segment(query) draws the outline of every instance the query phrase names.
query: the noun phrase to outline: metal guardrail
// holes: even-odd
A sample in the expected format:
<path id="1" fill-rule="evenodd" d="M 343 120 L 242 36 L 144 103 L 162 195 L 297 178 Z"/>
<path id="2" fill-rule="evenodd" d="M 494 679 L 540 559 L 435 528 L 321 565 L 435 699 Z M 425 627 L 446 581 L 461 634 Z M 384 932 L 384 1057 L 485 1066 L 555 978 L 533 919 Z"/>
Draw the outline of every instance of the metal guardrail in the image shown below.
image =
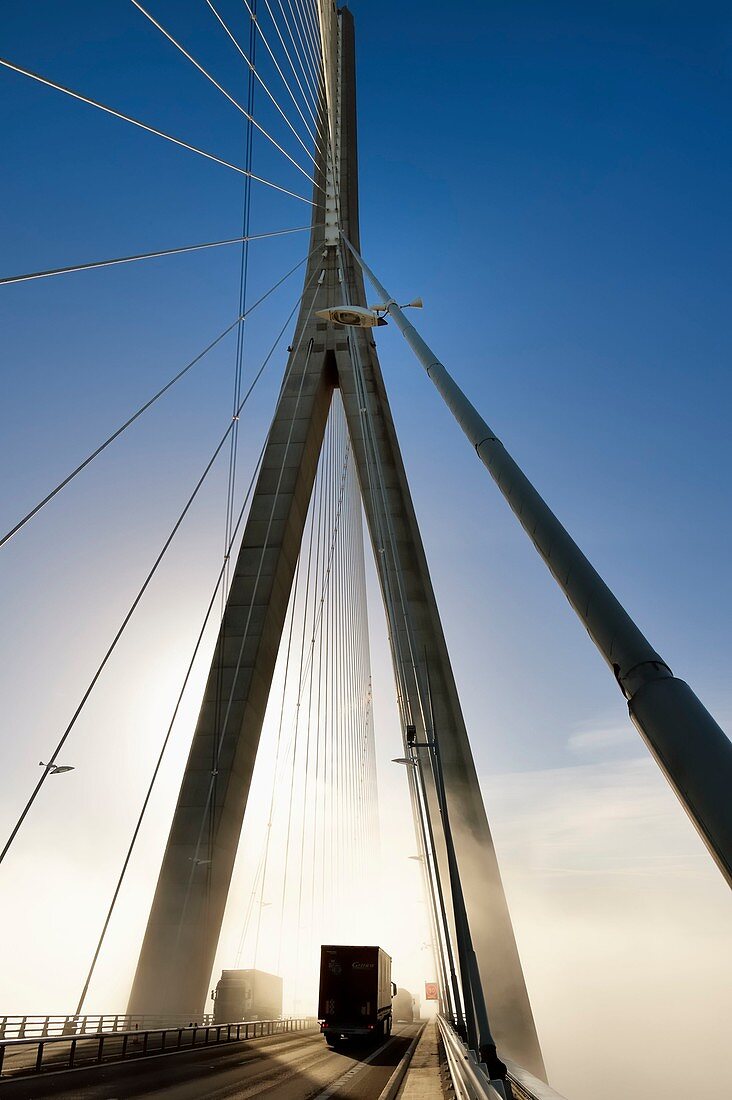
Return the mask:
<path id="1" fill-rule="evenodd" d="M 443 1016 L 437 1015 L 438 1023 L 447 1058 L 448 1067 L 454 1087 L 457 1100 L 506 1100 L 504 1096 L 494 1087 L 484 1067 L 477 1060 L 473 1052 L 468 1050 L 451 1025 Z"/>
<path id="2" fill-rule="evenodd" d="M 458 1100 L 512 1100 L 508 1090 L 501 1081 L 491 1081 L 484 1065 L 479 1063 L 474 1053 L 468 1049 L 459 1037 L 450 1022 L 442 1016 L 437 1017 L 447 1057 L 448 1067 Z M 508 1084 L 514 1100 L 565 1100 L 562 1096 L 548 1085 L 509 1059 L 504 1059 L 508 1072 Z"/>
<path id="3" fill-rule="evenodd" d="M 213 1023 L 213 1015 L 208 1013 L 194 1017 L 190 1015 L 134 1015 L 126 1014 L 12 1015 L 0 1016 L 0 1041 L 10 1038 L 20 1038 L 107 1032 L 119 1032 L 127 1030 L 200 1025 L 205 1026 Z"/>
<path id="4" fill-rule="evenodd" d="M 508 1069 L 508 1075 L 514 1094 L 515 1100 L 565 1100 L 562 1096 L 548 1085 L 512 1061 L 506 1058 L 504 1060 Z"/>
<path id="5" fill-rule="evenodd" d="M 8 1038 L 0 1041 L 0 1079 L 9 1079 L 84 1066 L 90 1066 L 133 1058 L 172 1053 L 224 1042 L 234 1042 L 304 1030 L 318 1025 L 313 1017 L 260 1021 L 242 1021 L 216 1025 L 212 1024 L 117 1031 L 104 1031 L 40 1037 Z M 30 1059 L 22 1056 L 31 1052 Z"/>

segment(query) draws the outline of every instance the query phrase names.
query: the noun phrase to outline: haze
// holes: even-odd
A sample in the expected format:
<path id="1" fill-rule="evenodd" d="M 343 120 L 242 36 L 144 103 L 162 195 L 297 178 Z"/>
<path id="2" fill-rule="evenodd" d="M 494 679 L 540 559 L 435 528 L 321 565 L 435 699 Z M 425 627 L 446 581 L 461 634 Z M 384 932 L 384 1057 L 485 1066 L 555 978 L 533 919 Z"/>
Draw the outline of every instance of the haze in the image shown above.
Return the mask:
<path id="1" fill-rule="evenodd" d="M 674 671 L 690 683 L 725 729 L 731 726 L 729 406 L 730 402 L 729 158 L 731 22 L 727 5 L 494 3 L 453 6 L 362 0 L 354 6 L 358 38 L 362 243 L 364 255 L 400 300 L 424 296 L 419 326 Z M 492 827 L 550 1080 L 570 1100 L 681 1100 L 691 1088 L 723 1096 L 732 1091 L 726 1022 L 732 1017 L 730 893 L 627 718 L 624 703 L 603 663 L 392 325 L 378 333 L 379 351 Z M 0 1010 L 10 1012 L 71 1012 L 220 561 L 227 479 L 222 467 L 205 492 L 63 754 L 76 770 L 50 782 L 0 874 Z M 59 734 L 229 415 L 233 344 L 223 344 L 207 364 L 1 552 L 2 835 L 6 835 Z M 68 469 L 235 316 L 238 256 L 224 251 L 6 289 L 0 297 L 3 337 L 2 530 L 8 527 Z M 237 234 L 242 181 L 2 72 L 0 104 L 6 160 L 0 205 L 3 274 Z M 131 5 L 6 3 L 0 16 L 6 54 L 237 159 L 242 129 L 217 95 L 147 33 Z M 433 974 L 404 770 L 389 762 L 402 749 L 383 612 L 369 561 L 369 592 L 382 843 L 372 905 L 338 912 L 337 934 L 381 943 L 394 957 L 396 980 L 418 993 Z M 205 656 L 187 696 L 90 995 L 88 1010 L 123 1010 L 205 677 Z M 261 845 L 269 781 L 265 758 L 258 773 L 215 971 L 234 963 Z M 208 62 L 234 85 L 242 73 L 202 11 L 160 0 L 158 15 L 200 42 Z M 241 469 L 252 470 L 282 377 L 283 346 L 242 422 Z M 247 339 L 251 364 L 258 364 L 301 289 L 297 274 L 254 318 Z M 288 238 L 257 245 L 253 293 L 262 292 L 303 254 L 303 242 Z M 286 198 L 263 196 L 255 207 L 257 230 L 308 221 Z"/>

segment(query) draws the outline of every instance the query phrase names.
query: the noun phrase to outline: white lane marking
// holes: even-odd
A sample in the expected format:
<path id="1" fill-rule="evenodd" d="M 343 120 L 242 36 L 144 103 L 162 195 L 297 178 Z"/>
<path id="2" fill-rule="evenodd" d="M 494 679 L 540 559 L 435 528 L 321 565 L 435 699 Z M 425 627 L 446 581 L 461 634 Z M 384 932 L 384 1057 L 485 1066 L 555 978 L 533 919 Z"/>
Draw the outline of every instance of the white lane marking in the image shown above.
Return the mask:
<path id="1" fill-rule="evenodd" d="M 359 1061 L 350 1069 L 324 1090 L 313 1097 L 312 1100 L 329 1100 L 340 1087 L 349 1082 L 357 1075 L 383 1051 L 402 1034 L 401 1032 L 393 1035 L 383 1044 L 373 1051 L 371 1055 Z"/>

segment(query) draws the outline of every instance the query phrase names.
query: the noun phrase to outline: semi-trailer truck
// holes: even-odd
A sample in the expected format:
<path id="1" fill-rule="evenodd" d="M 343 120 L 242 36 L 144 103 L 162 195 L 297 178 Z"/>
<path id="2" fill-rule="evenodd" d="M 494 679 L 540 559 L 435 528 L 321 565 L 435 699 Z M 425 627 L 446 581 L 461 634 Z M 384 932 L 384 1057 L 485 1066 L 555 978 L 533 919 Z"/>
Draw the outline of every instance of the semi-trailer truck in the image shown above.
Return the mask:
<path id="1" fill-rule="evenodd" d="M 320 980 L 318 1014 L 321 1030 L 330 1045 L 337 1045 L 341 1040 L 356 1038 L 382 1038 L 389 1035 L 392 1029 L 392 999 L 397 990 L 391 979 L 391 957 L 377 946 L 327 945 L 321 948 Z"/>
<path id="2" fill-rule="evenodd" d="M 282 1014 L 282 996 L 283 982 L 282 977 L 257 970 L 224 970 L 213 994 L 214 1002 L 214 1024 L 240 1021 L 266 1020 L 279 1019 Z"/>
<path id="3" fill-rule="evenodd" d="M 398 988 L 393 1003 L 393 1017 L 396 1022 L 411 1023 L 414 1021 L 414 999 L 412 994 L 407 990 L 403 988 Z"/>

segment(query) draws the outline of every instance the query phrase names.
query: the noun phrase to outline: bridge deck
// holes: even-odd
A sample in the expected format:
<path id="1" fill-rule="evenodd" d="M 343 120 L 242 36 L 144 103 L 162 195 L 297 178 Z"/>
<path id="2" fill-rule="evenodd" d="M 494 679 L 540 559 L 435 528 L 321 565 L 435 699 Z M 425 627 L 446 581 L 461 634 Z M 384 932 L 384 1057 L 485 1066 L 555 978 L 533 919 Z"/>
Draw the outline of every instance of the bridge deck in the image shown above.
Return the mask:
<path id="1" fill-rule="evenodd" d="M 215 1097 L 219 1100 L 249 1100 L 266 1093 L 270 1100 L 377 1100 L 419 1029 L 419 1024 L 397 1026 L 392 1037 L 380 1046 L 355 1046 L 332 1052 L 316 1030 L 151 1057 L 145 1059 L 49 1074 L 2 1083 L 3 1100 L 36 1100 L 40 1096 L 62 1100 L 115 1100 L 123 1096 L 128 1100 L 137 1097 L 147 1100 L 200 1100 L 204 1097 Z"/>

